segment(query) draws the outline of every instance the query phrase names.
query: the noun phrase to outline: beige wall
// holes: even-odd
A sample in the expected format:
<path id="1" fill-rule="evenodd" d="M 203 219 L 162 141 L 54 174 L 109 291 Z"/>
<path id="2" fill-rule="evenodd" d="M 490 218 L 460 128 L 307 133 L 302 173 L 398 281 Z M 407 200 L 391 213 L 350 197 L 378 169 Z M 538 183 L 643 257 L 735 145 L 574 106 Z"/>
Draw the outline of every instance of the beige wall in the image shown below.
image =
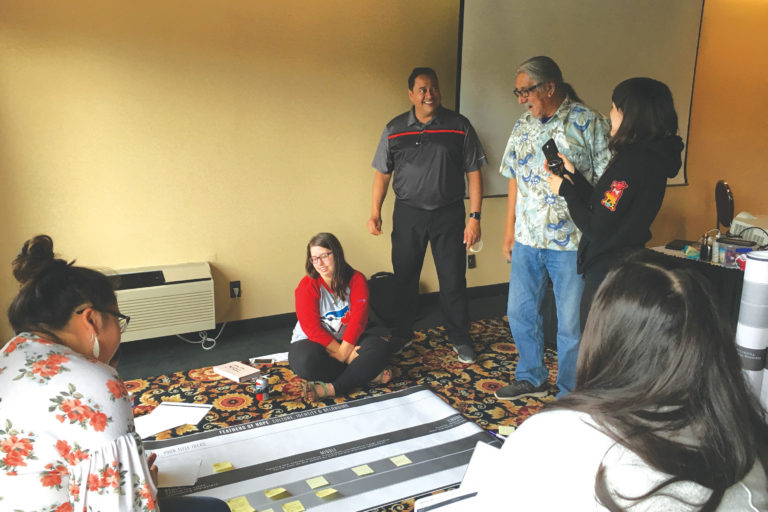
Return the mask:
<path id="1" fill-rule="evenodd" d="M 25 239 L 42 231 L 51 235 L 60 254 L 85 265 L 118 268 L 205 260 L 215 268 L 218 321 L 249 318 L 293 311 L 293 291 L 303 272 L 305 243 L 316 231 L 334 231 L 343 242 L 351 263 L 367 274 L 390 268 L 388 237 L 372 238 L 365 229 L 370 207 L 373 152 L 385 122 L 408 107 L 406 78 L 415 65 L 431 65 L 441 74 L 447 105 L 455 96 L 459 1 L 427 0 L 416 7 L 408 0 L 234 1 L 177 0 L 126 2 L 115 0 L 78 0 L 71 2 L 4 0 L 0 5 L 0 59 L 3 69 L 0 84 L 0 220 L 3 226 L 0 248 L 0 305 L 4 310 L 15 291 L 8 264 Z M 229 300 L 227 281 L 241 279 L 244 296 L 238 301 Z M 10 332 L 2 314 L 3 335 Z"/>
<path id="2" fill-rule="evenodd" d="M 180 0 L 121 2 L 117 0 L 79 0 L 72 2 L 5 0 L 0 4 L 0 182 L 1 262 L 10 262 L 24 240 L 39 232 L 51 234 L 61 255 L 85 265 L 115 268 L 209 260 L 215 271 L 218 322 L 290 312 L 293 307 L 293 290 L 303 271 L 304 244 L 312 234 L 325 229 L 338 234 L 353 265 L 367 274 L 390 268 L 388 236 L 373 238 L 365 230 L 370 204 L 372 154 L 384 123 L 408 107 L 405 79 L 414 65 L 432 65 L 440 73 L 445 105 L 454 105 L 459 1 L 343 0 L 277 2 Z M 707 0 L 694 95 L 688 168 L 691 186 L 671 189 L 653 232 L 658 243 L 673 237 L 692 237 L 714 225 L 713 190 L 717 178 L 728 178 L 736 197 L 736 208 L 768 213 L 758 173 L 766 160 L 766 73 L 761 52 L 768 46 L 766 4 L 761 0 Z M 484 201 L 484 251 L 478 255 L 478 268 L 467 273 L 470 287 L 505 282 L 508 270 L 499 253 L 506 199 L 494 198 Z M 4 311 L 17 286 L 0 264 L 0 306 Z M 238 302 L 228 299 L 228 280 L 241 279 L 244 295 Z M 423 291 L 436 290 L 435 270 L 428 261 L 423 279 Z M 385 230 L 390 229 L 391 196 L 385 207 Z M 6 337 L 11 332 L 2 314 L 0 328 Z"/>
<path id="3" fill-rule="evenodd" d="M 661 212 L 653 225 L 654 244 L 662 244 L 673 238 L 696 239 L 705 231 L 715 227 L 714 188 L 718 180 L 725 179 L 733 189 L 735 212 L 746 211 L 755 214 L 768 214 L 767 183 L 766 170 L 768 166 L 768 103 L 765 98 L 768 91 L 768 68 L 765 63 L 768 45 L 768 3 L 764 0 L 706 0 L 705 4 L 692 103 L 688 158 L 689 187 L 669 187 Z"/>

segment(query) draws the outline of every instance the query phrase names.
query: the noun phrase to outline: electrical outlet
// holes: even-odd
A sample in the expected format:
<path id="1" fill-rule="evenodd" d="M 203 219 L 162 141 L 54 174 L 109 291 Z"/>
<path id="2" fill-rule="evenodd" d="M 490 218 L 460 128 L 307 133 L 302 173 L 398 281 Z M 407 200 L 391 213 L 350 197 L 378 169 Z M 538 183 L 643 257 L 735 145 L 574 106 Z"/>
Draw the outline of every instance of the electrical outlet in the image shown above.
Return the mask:
<path id="1" fill-rule="evenodd" d="M 241 297 L 242 293 L 242 291 L 240 281 L 230 281 L 230 298 L 237 298 Z"/>
<path id="2" fill-rule="evenodd" d="M 471 269 L 476 267 L 476 255 L 470 253 L 467 257 L 467 267 Z"/>

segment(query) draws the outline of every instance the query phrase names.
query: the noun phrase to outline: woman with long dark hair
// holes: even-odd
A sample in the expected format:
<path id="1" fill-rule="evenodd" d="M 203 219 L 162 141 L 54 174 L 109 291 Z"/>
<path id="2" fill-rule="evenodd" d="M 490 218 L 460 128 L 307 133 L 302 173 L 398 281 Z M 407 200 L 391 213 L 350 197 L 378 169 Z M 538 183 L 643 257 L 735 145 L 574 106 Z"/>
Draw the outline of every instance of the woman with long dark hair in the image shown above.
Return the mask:
<path id="1" fill-rule="evenodd" d="M 553 193 L 564 197 L 574 222 L 583 234 L 578 248 L 577 271 L 585 276 L 580 309 L 581 325 L 583 329 L 595 292 L 610 268 L 627 255 L 642 249 L 651 237 L 650 227 L 660 208 L 665 194 L 667 179 L 675 176 L 681 166 L 682 139 L 677 135 L 678 121 L 671 92 L 665 84 L 650 78 L 632 78 L 619 83 L 613 91 L 610 115 L 611 127 L 609 147 L 612 151 L 612 157 L 604 173 L 593 187 L 567 158 L 563 157 L 568 173 L 564 179 L 554 175 L 550 177 L 549 184 Z"/>
<path id="2" fill-rule="evenodd" d="M 509 504 L 508 510 L 714 511 L 768 511 L 768 426 L 765 414 L 743 379 L 732 330 L 725 322 L 705 280 L 688 270 L 670 268 L 634 257 L 612 270 L 599 288 L 580 344 L 575 391 L 525 421 L 506 441 L 500 452 L 500 466 L 489 472 L 500 476 L 481 491 L 491 505 Z M 478 510 L 506 510 L 503 506 Z"/>
<path id="3" fill-rule="evenodd" d="M 344 394 L 367 383 L 385 384 L 392 378 L 392 371 L 386 367 L 391 351 L 386 342 L 378 336 L 364 333 L 368 318 L 369 298 L 366 278 L 346 262 L 343 249 L 337 238 L 332 233 L 319 233 L 310 240 L 307 246 L 305 267 L 307 275 L 302 279 L 295 291 L 296 312 L 298 320 L 293 332 L 289 354 L 289 363 L 295 374 L 308 381 L 304 387 L 304 399 L 312 401 Z"/>
<path id="4" fill-rule="evenodd" d="M 229 511 L 225 501 L 206 497 L 174 497 L 157 500 L 157 472 L 153 455 L 147 457 L 134 427 L 131 399 L 120 377 L 110 365 L 130 318 L 120 312 L 112 284 L 103 273 L 55 258 L 51 237 L 39 235 L 25 243 L 13 263 L 13 274 L 21 286 L 8 311 L 8 318 L 17 335 L 0 350 L 0 510 L 77 511 L 156 511 L 160 505 L 163 512 Z"/>

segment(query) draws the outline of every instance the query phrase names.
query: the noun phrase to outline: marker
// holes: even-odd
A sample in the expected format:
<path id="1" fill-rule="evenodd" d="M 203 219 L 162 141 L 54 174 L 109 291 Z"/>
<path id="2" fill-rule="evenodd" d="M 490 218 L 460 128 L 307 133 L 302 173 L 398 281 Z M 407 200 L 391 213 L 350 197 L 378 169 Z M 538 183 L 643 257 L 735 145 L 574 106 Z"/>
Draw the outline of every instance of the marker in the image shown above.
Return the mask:
<path id="1" fill-rule="evenodd" d="M 487 430 L 487 432 L 496 438 L 502 441 L 503 443 L 507 438 L 507 437 L 497 433 L 490 430 Z"/>

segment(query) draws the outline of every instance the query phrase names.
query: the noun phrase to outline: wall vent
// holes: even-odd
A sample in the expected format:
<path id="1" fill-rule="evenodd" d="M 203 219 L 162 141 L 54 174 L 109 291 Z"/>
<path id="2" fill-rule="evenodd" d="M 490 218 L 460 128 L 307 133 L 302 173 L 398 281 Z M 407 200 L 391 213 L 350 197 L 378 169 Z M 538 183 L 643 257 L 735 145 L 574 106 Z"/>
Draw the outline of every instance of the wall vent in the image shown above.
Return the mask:
<path id="1" fill-rule="evenodd" d="M 113 278 L 117 281 L 116 294 L 120 311 L 130 316 L 131 320 L 126 332 L 122 334 L 121 341 L 126 342 L 205 330 L 215 329 L 214 288 L 209 263 L 203 262 L 136 268 L 120 270 Z"/>

